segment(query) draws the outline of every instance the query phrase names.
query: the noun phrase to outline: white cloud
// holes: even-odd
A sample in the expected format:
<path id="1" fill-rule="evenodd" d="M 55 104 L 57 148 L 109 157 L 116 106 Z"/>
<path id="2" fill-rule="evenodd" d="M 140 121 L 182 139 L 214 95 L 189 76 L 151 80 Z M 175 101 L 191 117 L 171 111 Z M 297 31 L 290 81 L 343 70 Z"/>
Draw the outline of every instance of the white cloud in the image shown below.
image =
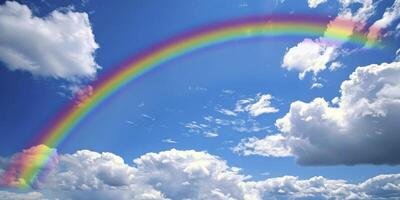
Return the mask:
<path id="1" fill-rule="evenodd" d="M 24 167 L 29 167 L 34 169 L 40 167 L 42 159 L 49 158 L 45 167 L 44 170 L 46 172 L 58 164 L 57 150 L 46 147 L 45 145 L 38 145 L 22 151 L 22 152 L 15 155 L 7 162 L 3 159 L 2 164 L 0 164 L 4 166 L 8 165 L 12 166 L 7 170 L 7 173 L 3 174 L 0 178 L 0 186 L 4 185 L 19 186 L 25 186 L 29 184 L 28 180 L 17 178 L 20 176 L 21 172 Z M 42 177 L 38 175 L 37 181 L 32 182 L 33 187 L 40 187 L 39 182 L 42 181 Z"/>
<path id="2" fill-rule="evenodd" d="M 258 121 L 252 119 L 248 119 L 248 120 L 242 122 L 241 120 L 237 120 L 231 121 L 232 126 L 233 130 L 240 132 L 244 132 L 248 133 L 264 131 L 265 130 L 269 131 L 270 127 L 261 125 Z"/>
<path id="3" fill-rule="evenodd" d="M 216 110 L 216 111 L 225 115 L 232 116 L 238 116 L 236 115 L 238 114 L 233 111 L 227 109 L 221 108 L 219 109 Z"/>
<path id="4" fill-rule="evenodd" d="M 400 174 L 385 174 L 383 175 L 379 175 L 369 179 L 359 185 L 359 188 L 364 191 L 370 196 L 377 199 L 381 197 L 384 193 L 386 198 L 398 198 L 400 195 Z"/>
<path id="5" fill-rule="evenodd" d="M 185 128 L 187 128 L 189 133 L 201 134 L 205 137 L 210 138 L 217 137 L 218 135 L 218 127 L 216 126 L 212 126 L 211 124 L 207 124 L 201 123 L 194 121 L 185 124 Z M 210 123 L 211 122 L 222 125 L 221 123 L 225 123 L 225 119 L 224 121 L 217 119 L 215 119 L 215 123 L 213 117 L 209 116 L 206 121 Z"/>
<path id="6" fill-rule="evenodd" d="M 231 197 L 231 199 L 241 199 L 244 191 L 241 189 L 240 185 L 247 177 L 239 174 L 239 168 L 230 167 L 222 160 L 217 157 L 204 152 L 188 151 L 173 150 L 157 153 L 148 153 L 133 161 L 137 167 L 138 172 L 140 176 L 145 178 L 145 182 L 154 186 L 157 190 L 161 191 L 167 197 L 173 199 L 225 199 L 225 197 Z"/>
<path id="7" fill-rule="evenodd" d="M 235 93 L 235 91 L 234 90 L 224 89 L 220 92 L 224 93 L 222 94 L 226 94 L 230 95 Z"/>
<path id="8" fill-rule="evenodd" d="M 146 114 L 145 114 L 140 115 L 144 118 L 154 121 L 155 119 L 155 118 L 151 116 Z"/>
<path id="9" fill-rule="evenodd" d="M 308 0 L 308 6 L 311 8 L 315 8 L 319 5 L 324 3 L 328 1 L 326 0 Z"/>
<path id="10" fill-rule="evenodd" d="M 51 191 L 51 195 L 61 199 L 115 199 L 116 196 L 119 199 L 141 199 L 139 200 L 149 199 L 158 200 L 165 199 L 162 194 L 154 189 L 151 185 L 145 184 L 141 178 L 136 174 L 137 169 L 125 163 L 121 157 L 111 153 L 99 153 L 86 150 L 82 150 L 72 154 L 66 154 L 59 157 L 59 164 L 48 176 L 46 180 L 42 182 L 42 192 Z"/>
<path id="11" fill-rule="evenodd" d="M 206 131 L 202 134 L 204 134 L 204 136 L 209 138 L 218 137 L 219 136 L 217 131 Z"/>
<path id="12" fill-rule="evenodd" d="M 256 181 L 249 181 L 250 177 L 242 174 L 239 168 L 229 166 L 227 162 L 218 157 L 205 152 L 201 152 L 190 150 L 184 151 L 172 150 L 155 153 L 147 153 L 134 160 L 132 165 L 126 164 L 122 158 L 112 153 L 101 153 L 85 150 L 77 151 L 76 153 L 60 155 L 58 164 L 53 167 L 46 180 L 41 182 L 41 187 L 26 191 L 6 191 L 5 188 L 0 189 L 0 199 L 35 200 L 42 199 L 99 199 L 103 200 L 114 199 L 161 200 L 183 199 L 242 200 L 281 199 L 383 199 L 398 196 L 400 191 L 400 174 L 389 174 L 376 176 L 359 183 L 349 183 L 344 180 L 332 180 L 319 176 L 303 179 L 292 176 L 285 176 Z"/>
<path id="13" fill-rule="evenodd" d="M 273 135 L 269 135 L 262 139 L 257 139 L 259 138 L 254 137 L 243 139 L 241 141 L 237 146 L 232 149 L 233 151 L 242 155 L 248 156 L 249 155 L 260 155 L 270 157 L 282 157 L 291 156 L 291 154 L 289 148 L 285 145 L 286 138 L 284 137 L 280 134 L 277 134 Z"/>
<path id="14" fill-rule="evenodd" d="M 311 89 L 318 88 L 322 88 L 323 86 L 323 84 L 321 83 L 313 83 L 311 87 L 310 86 Z"/>
<path id="15" fill-rule="evenodd" d="M 343 67 L 343 64 L 339 62 L 332 62 L 329 68 L 330 71 L 335 71 Z"/>
<path id="16" fill-rule="evenodd" d="M 250 98 L 239 100 L 236 104 L 235 112 L 248 112 L 251 116 L 255 117 L 268 113 L 275 113 L 279 111 L 280 110 L 272 106 L 271 105 L 271 101 L 273 97 L 272 95 L 268 94 L 260 94 L 260 93 L 254 98 Z"/>
<path id="17" fill-rule="evenodd" d="M 366 25 L 364 24 L 371 16 L 375 14 L 376 5 L 374 4 L 373 0 L 339 0 L 339 2 L 341 6 L 340 11 L 338 15 L 339 17 L 344 18 L 350 19 L 355 22 L 357 22 L 356 26 L 362 26 Z M 353 11 L 352 10 L 351 6 L 354 5 L 358 5 L 356 4 L 361 5 L 357 10 Z M 362 27 L 355 27 L 358 28 L 364 28 Z"/>
<path id="18" fill-rule="evenodd" d="M 303 80 L 308 72 L 310 72 L 316 75 L 327 68 L 327 64 L 333 60 L 336 57 L 335 52 L 335 47 L 322 43 L 308 39 L 305 39 L 296 46 L 289 49 L 285 54 L 283 60 L 282 67 L 288 70 L 295 70 L 299 71 L 299 79 Z"/>
<path id="19" fill-rule="evenodd" d="M 400 50 L 399 48 L 396 52 L 396 54 L 395 61 L 400 62 Z"/>
<path id="20" fill-rule="evenodd" d="M 317 98 L 308 103 L 300 101 L 293 102 L 288 113 L 283 118 L 276 120 L 276 125 L 284 139 L 282 148 L 287 148 L 295 156 L 298 163 L 308 165 L 358 164 L 362 163 L 377 164 L 400 164 L 400 156 L 393 152 L 400 152 L 400 147 L 396 144 L 400 139 L 399 131 L 400 126 L 397 121 L 400 117 L 400 75 L 400 61 L 391 63 L 375 64 L 364 67 L 359 67 L 350 75 L 349 80 L 344 81 L 341 86 L 341 96 L 336 99 L 337 106 L 333 106 L 322 98 Z M 268 146 L 271 142 L 267 139 L 259 139 L 266 141 L 261 142 L 257 140 L 252 141 L 248 144 L 239 144 L 246 147 L 247 152 L 253 150 L 252 154 L 271 155 L 272 150 Z M 260 147 L 256 145 L 265 145 Z"/>
<path id="21" fill-rule="evenodd" d="M 167 139 L 163 139 L 162 142 L 165 143 L 176 144 L 177 142 L 176 141 L 169 138 Z"/>
<path id="22" fill-rule="evenodd" d="M 76 81 L 80 78 L 90 78 L 94 77 L 99 66 L 95 63 L 94 53 L 98 46 L 94 39 L 87 13 L 82 13 L 70 11 L 62 12 L 57 10 L 50 13 L 49 16 L 41 18 L 33 15 L 31 10 L 26 6 L 13 1 L 8 1 L 0 7 L 0 28 L 3 32 L 0 36 L 0 61 L 4 62 L 9 69 L 28 71 L 34 75 L 47 76 L 65 79 L 72 81 Z"/>
<path id="23" fill-rule="evenodd" d="M 5 200 L 42 200 L 46 200 L 46 199 L 42 193 L 34 191 L 32 192 L 28 192 L 20 193 L 5 191 L 0 191 L 0 199 Z"/>
<path id="24" fill-rule="evenodd" d="M 134 122 L 130 120 L 126 120 L 125 123 L 132 125 L 136 125 L 135 124 Z"/>

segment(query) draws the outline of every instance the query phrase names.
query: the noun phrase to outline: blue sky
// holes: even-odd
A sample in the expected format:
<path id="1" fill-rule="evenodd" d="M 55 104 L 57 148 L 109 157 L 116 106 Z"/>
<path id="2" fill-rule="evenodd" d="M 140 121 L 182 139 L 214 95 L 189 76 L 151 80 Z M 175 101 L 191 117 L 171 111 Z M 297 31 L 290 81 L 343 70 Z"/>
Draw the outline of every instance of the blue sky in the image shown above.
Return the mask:
<path id="1" fill-rule="evenodd" d="M 168 62 L 129 84 L 115 94 L 95 112 L 91 114 L 74 130 L 57 150 L 62 164 L 68 155 L 75 158 L 80 150 L 89 150 L 93 152 L 110 152 L 120 157 L 129 165 L 140 170 L 146 164 L 132 164 L 132 160 L 140 158 L 144 161 L 150 153 L 171 152 L 175 149 L 184 154 L 194 149 L 195 154 L 204 151 L 217 163 L 226 161 L 227 166 L 241 168 L 240 175 L 251 176 L 247 181 L 268 181 L 272 178 L 292 176 L 302 180 L 309 180 L 316 176 L 321 176 L 328 180 L 344 179 L 349 184 L 357 184 L 383 174 L 388 174 L 398 177 L 400 159 L 390 141 L 399 141 L 400 137 L 395 117 L 400 116 L 399 92 L 400 68 L 398 51 L 399 43 L 400 1 L 352 1 L 348 4 L 343 1 L 254 1 L 234 0 L 208 1 L 197 0 L 145 1 L 87 1 L 34 1 L 2 2 L 0 14 L 6 16 L 8 12 L 22 7 L 38 20 L 57 21 L 49 16 L 56 11 L 68 24 L 73 12 L 80 21 L 65 27 L 48 26 L 48 32 L 63 35 L 73 34 L 81 28 L 86 37 L 76 36 L 72 44 L 84 44 L 71 47 L 68 41 L 52 42 L 40 53 L 34 52 L 30 46 L 41 31 L 29 33 L 30 28 L 14 30 L 27 30 L 26 35 L 0 36 L 0 59 L 0 134 L 0 155 L 7 164 L 14 154 L 21 152 L 38 133 L 73 96 L 93 80 L 106 74 L 119 63 L 147 48 L 182 32 L 218 22 L 249 16 L 282 13 L 320 15 L 365 22 L 365 27 L 353 27 L 368 32 L 368 27 L 374 25 L 384 27 L 379 39 L 390 41 L 392 46 L 381 49 L 362 50 L 343 43 L 335 47 L 325 46 L 315 37 L 294 38 L 286 40 L 258 39 L 220 45 L 201 50 Z M 47 55 L 63 52 L 73 54 L 75 49 L 83 49 L 82 53 L 76 55 L 82 62 L 60 60 L 58 68 L 46 61 Z M 174 193 L 167 189 L 152 186 L 167 198 L 174 199 L 191 198 L 195 199 L 210 198 L 197 196 L 187 191 Z M 53 192 L 61 188 L 34 188 L 26 194 L 41 198 L 56 198 Z M 399 196 L 400 191 L 382 189 L 382 193 L 366 192 L 355 198 L 369 198 L 388 193 L 387 198 Z M 17 199 L 20 192 L 7 188 L 0 188 L 0 197 Z M 81 199 L 96 197 L 94 193 L 81 194 L 66 191 L 64 197 Z M 260 196 L 275 198 L 298 198 L 270 192 Z M 22 28 L 28 19 L 20 16 L 22 12 L 15 11 L 15 15 Z M 7 53 L 7 48 L 12 49 L 14 53 L 23 55 L 18 62 Z M 0 19 L 1 27 L 12 32 L 13 27 Z M 388 181 L 400 189 L 400 178 L 393 178 Z M 325 199 L 326 195 L 310 193 L 308 198 Z M 279 142 L 268 136 L 282 136 Z M 57 180 L 55 171 L 49 182 Z M 330 101 L 336 97 L 341 97 L 337 103 Z M 294 137 L 309 143 L 297 142 Z M 222 189 L 221 193 L 230 194 Z"/>

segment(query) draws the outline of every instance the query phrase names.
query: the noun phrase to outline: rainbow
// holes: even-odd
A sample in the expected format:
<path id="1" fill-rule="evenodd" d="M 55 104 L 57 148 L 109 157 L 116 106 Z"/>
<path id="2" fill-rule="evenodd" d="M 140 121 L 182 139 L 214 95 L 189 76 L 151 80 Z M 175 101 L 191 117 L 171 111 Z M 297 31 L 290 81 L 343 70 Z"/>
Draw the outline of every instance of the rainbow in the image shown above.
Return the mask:
<path id="1" fill-rule="evenodd" d="M 326 32 L 328 22 L 333 19 L 327 17 L 317 16 L 291 15 L 269 15 L 244 18 L 219 23 L 184 33 L 150 48 L 129 59 L 93 83 L 93 92 L 91 96 L 83 100 L 78 107 L 73 100 L 61 110 L 51 123 L 48 124 L 35 140 L 34 144 L 43 144 L 51 148 L 56 148 L 72 131 L 78 124 L 114 93 L 129 83 L 146 73 L 166 62 L 199 49 L 213 45 L 232 41 L 258 37 L 268 37 L 273 39 L 276 37 L 291 37 L 295 36 L 304 37 L 318 37 L 323 36 L 324 41 L 341 44 L 346 42 L 362 47 L 376 47 L 381 44 L 375 39 L 368 39 L 363 33 L 357 32 L 352 33 L 352 29 L 354 22 L 346 20 L 342 20 L 337 23 Z M 51 157 L 52 153 L 48 153 L 35 162 L 39 163 L 34 168 L 28 163 L 30 159 L 21 158 L 17 170 L 15 166 L 10 166 L 8 170 L 3 174 L 3 183 L 8 184 L 13 181 L 17 183 L 17 187 L 29 187 L 36 178 L 41 170 L 46 164 Z"/>

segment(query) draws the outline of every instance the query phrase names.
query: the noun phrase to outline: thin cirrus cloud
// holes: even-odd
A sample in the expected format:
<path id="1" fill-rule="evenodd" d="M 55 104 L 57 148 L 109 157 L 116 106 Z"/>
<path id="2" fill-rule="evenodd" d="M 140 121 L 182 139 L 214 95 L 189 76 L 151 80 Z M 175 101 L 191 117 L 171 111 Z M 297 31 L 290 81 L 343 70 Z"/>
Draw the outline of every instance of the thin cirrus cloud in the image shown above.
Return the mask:
<path id="1" fill-rule="evenodd" d="M 163 139 L 162 142 L 164 143 L 175 144 L 178 142 L 172 139 L 168 138 L 167 139 Z"/>
<path id="2" fill-rule="evenodd" d="M 395 152 L 400 152 L 400 148 L 397 144 L 400 139 L 398 132 L 400 128 L 398 121 L 400 117 L 400 61 L 391 63 L 373 64 L 363 67 L 359 67 L 350 75 L 349 79 L 341 83 L 340 96 L 333 101 L 335 105 L 331 104 L 322 98 L 316 98 L 309 103 L 298 101 L 291 103 L 289 111 L 285 116 L 277 120 L 275 124 L 280 133 L 276 135 L 270 135 L 262 139 L 252 138 L 243 140 L 233 149 L 237 152 L 246 155 L 258 155 L 279 157 L 293 155 L 298 163 L 304 165 L 329 165 L 344 164 L 348 165 L 361 164 L 400 164 L 400 155 Z M 291 154 L 276 153 L 276 147 L 287 150 Z"/>
<path id="3" fill-rule="evenodd" d="M 64 79 L 70 81 L 76 81 L 82 78 L 94 78 L 99 67 L 94 58 L 95 50 L 99 47 L 94 38 L 87 13 L 74 12 L 70 10 L 63 12 L 55 10 L 47 16 L 42 18 L 34 16 L 32 12 L 28 7 L 17 2 L 8 1 L 0 7 L 0 28 L 3 32 L 0 36 L 0 61 L 4 63 L 10 70 L 20 70 L 29 72 L 34 75 L 58 78 Z"/>
<path id="4" fill-rule="evenodd" d="M 0 191 L 0 198 L 7 200 L 72 199 L 115 199 L 115 195 L 120 199 L 156 200 L 179 199 L 214 199 L 218 200 L 231 199 L 257 200 L 266 199 L 375 199 L 390 198 L 400 193 L 400 174 L 385 174 L 376 176 L 359 183 L 349 183 L 344 180 L 333 180 L 318 176 L 307 179 L 300 179 L 294 176 L 284 176 L 255 181 L 251 181 L 249 176 L 243 175 L 240 168 L 229 166 L 225 160 L 205 152 L 190 150 L 183 151 L 172 149 L 157 153 L 147 153 L 135 159 L 132 164 L 127 164 L 120 156 L 106 152 L 100 153 L 87 150 L 81 150 L 71 154 L 62 154 L 57 156 L 57 165 L 53 166 L 45 179 L 40 179 L 35 181 L 31 190 L 27 191 Z M 29 153 L 32 150 L 24 150 Z"/>
<path id="5" fill-rule="evenodd" d="M 223 127 L 229 127 L 233 130 L 239 132 L 248 132 L 246 133 L 263 131 L 269 129 L 269 126 L 262 125 L 256 118 L 262 115 L 274 113 L 279 112 L 279 109 L 273 106 L 271 101 L 274 97 L 270 94 L 266 94 L 258 93 L 255 97 L 240 99 L 236 101 L 234 109 L 230 109 L 222 108 L 219 106 L 214 110 L 222 116 L 209 115 L 204 117 L 202 121 L 193 121 L 183 124 L 189 133 L 201 134 L 205 137 L 210 138 L 214 138 L 219 136 L 219 130 Z"/>

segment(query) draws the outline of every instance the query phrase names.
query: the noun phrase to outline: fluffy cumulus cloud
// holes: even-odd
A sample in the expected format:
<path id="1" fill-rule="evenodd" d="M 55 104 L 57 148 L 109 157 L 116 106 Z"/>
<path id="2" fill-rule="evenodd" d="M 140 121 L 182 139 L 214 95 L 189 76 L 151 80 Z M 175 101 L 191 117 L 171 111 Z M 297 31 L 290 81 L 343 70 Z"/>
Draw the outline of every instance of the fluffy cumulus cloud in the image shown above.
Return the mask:
<path id="1" fill-rule="evenodd" d="M 8 1 L 0 7 L 0 30 L 2 30 L 0 37 L 0 61 L 4 63 L 10 70 L 21 70 L 30 72 L 34 75 L 54 77 L 74 81 L 81 78 L 90 78 L 94 76 L 99 67 L 96 63 L 94 57 L 95 50 L 99 47 L 95 41 L 87 13 L 74 12 L 70 10 L 64 12 L 60 11 L 53 11 L 47 16 L 42 18 L 34 16 L 32 12 L 28 7 L 17 2 Z"/>
<path id="2" fill-rule="evenodd" d="M 274 147 L 278 144 L 282 144 L 280 148 L 287 148 L 290 153 L 296 157 L 298 163 L 305 165 L 359 164 L 363 163 L 378 164 L 400 164 L 400 156 L 393 152 L 399 152 L 400 148 L 397 143 L 400 139 L 398 118 L 400 118 L 400 62 L 391 62 L 393 63 L 374 64 L 363 67 L 358 67 L 341 86 L 341 95 L 333 101 L 338 105 L 332 105 L 323 98 L 317 98 L 308 103 L 300 101 L 293 102 L 288 113 L 283 118 L 276 120 L 276 125 L 283 139 L 276 140 L 270 136 L 263 139 L 254 139 L 246 141 L 238 146 L 247 151 L 253 150 L 253 154 L 274 156 L 275 151 Z"/>
<path id="3" fill-rule="evenodd" d="M 48 147 L 44 145 L 40 145 L 24 150 L 20 153 L 14 155 L 11 159 L 7 160 L 3 158 L 1 162 L 0 167 L 3 166 L 3 167 L 10 166 L 0 177 L 0 186 L 4 185 L 21 186 L 27 186 L 27 180 L 20 178 L 21 174 L 26 167 L 33 169 L 38 169 L 41 165 L 41 161 L 49 157 L 47 164 L 43 170 L 44 174 L 42 175 L 46 175 L 49 170 L 56 165 L 57 165 L 58 161 L 57 151 Z M 37 180 L 32 183 L 34 187 L 38 187 L 42 177 L 38 176 Z"/>
<path id="4" fill-rule="evenodd" d="M 46 187 L 41 187 L 53 191 L 58 191 L 60 196 L 63 198 L 82 199 L 112 199 L 117 196 L 121 199 L 165 199 L 161 193 L 155 190 L 149 185 L 144 184 L 144 181 L 137 177 L 137 170 L 134 168 L 126 164 L 122 158 L 112 153 L 99 153 L 86 150 L 82 150 L 72 154 L 67 154 L 60 157 L 60 165 L 55 169 L 53 173 L 49 175 L 46 181 Z"/>
<path id="5" fill-rule="evenodd" d="M 128 165 L 121 157 L 111 153 L 101 153 L 85 150 L 77 151 L 76 153 L 60 155 L 58 163 L 41 183 L 41 187 L 25 191 L 20 191 L 4 187 L 0 189 L 0 198 L 18 200 L 69 199 L 117 199 L 158 200 L 187 199 L 228 200 L 293 199 L 381 199 L 399 196 L 400 190 L 400 174 L 394 174 L 379 175 L 357 184 L 351 184 L 343 180 L 330 180 L 320 176 L 303 179 L 292 176 L 286 176 L 271 178 L 259 181 L 249 181 L 250 177 L 240 173 L 240 169 L 228 166 L 227 162 L 218 157 L 205 152 L 200 152 L 191 150 L 183 151 L 172 149 L 172 150 L 156 153 L 147 153 L 134 160 L 132 165 Z"/>
<path id="6" fill-rule="evenodd" d="M 137 165 L 138 174 L 144 178 L 145 183 L 154 186 L 155 189 L 162 192 L 166 197 L 173 199 L 241 199 L 245 193 L 240 186 L 247 177 L 239 174 L 239 168 L 229 167 L 226 162 L 217 157 L 204 152 L 188 151 L 178 151 L 173 149 L 169 151 L 158 153 L 148 153 L 133 161 Z"/>
<path id="7" fill-rule="evenodd" d="M 264 181 L 255 182 L 251 185 L 265 199 L 395 199 L 399 197 L 400 193 L 399 194 L 400 174 L 388 174 L 386 175 L 379 175 L 358 184 L 350 184 L 343 180 L 330 180 L 320 176 L 313 177 L 305 180 L 301 180 L 296 177 L 290 176 L 271 178 Z"/>
<path id="8" fill-rule="evenodd" d="M 299 78 L 303 80 L 307 72 L 311 72 L 315 75 L 327 68 L 327 64 L 335 58 L 335 47 L 322 43 L 308 39 L 306 39 L 300 43 L 296 46 L 289 49 L 284 56 L 283 61 L 282 67 L 291 70 L 295 70 L 299 71 Z"/>

